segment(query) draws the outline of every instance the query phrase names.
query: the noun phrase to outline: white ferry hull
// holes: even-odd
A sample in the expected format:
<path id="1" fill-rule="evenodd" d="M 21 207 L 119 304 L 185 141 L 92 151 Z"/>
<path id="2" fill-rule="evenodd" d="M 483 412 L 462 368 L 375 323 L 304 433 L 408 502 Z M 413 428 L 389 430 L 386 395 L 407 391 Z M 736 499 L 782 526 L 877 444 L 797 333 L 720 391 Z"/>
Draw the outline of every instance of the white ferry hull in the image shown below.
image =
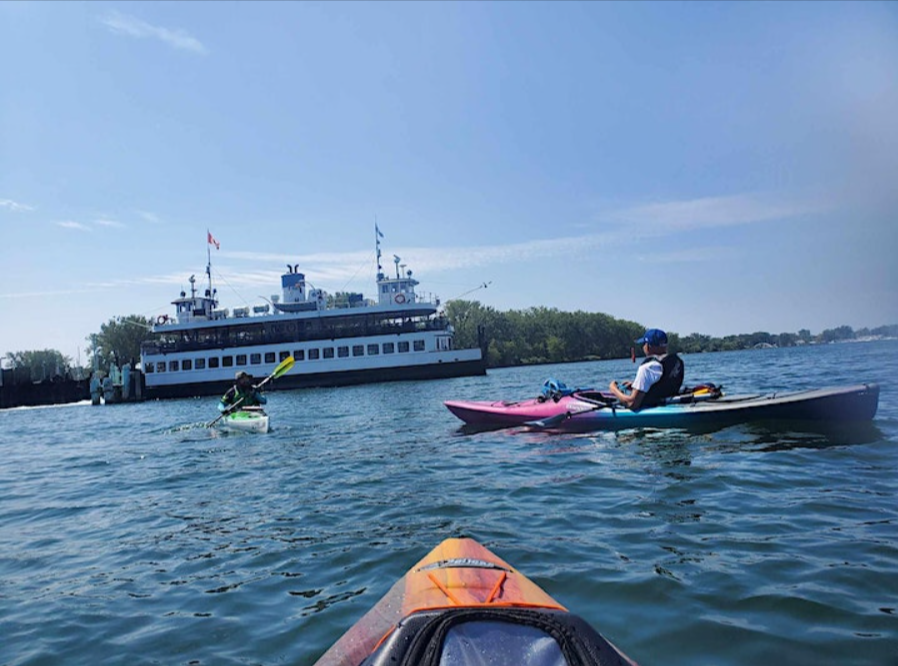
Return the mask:
<path id="1" fill-rule="evenodd" d="M 333 368 L 321 367 L 327 361 L 307 362 L 305 366 L 298 362 L 290 372 L 265 388 L 275 390 L 320 387 L 333 387 L 392 381 L 441 379 L 457 377 L 486 375 L 486 368 L 479 349 L 466 349 L 449 352 L 424 353 L 402 365 L 377 365 L 370 367 L 353 367 Z M 222 394 L 233 386 L 235 368 L 229 367 L 213 372 L 207 371 L 201 375 L 196 372 L 179 372 L 151 373 L 146 375 L 147 396 L 152 399 L 192 397 Z M 266 377 L 278 364 L 273 363 L 245 368 L 256 377 Z"/>

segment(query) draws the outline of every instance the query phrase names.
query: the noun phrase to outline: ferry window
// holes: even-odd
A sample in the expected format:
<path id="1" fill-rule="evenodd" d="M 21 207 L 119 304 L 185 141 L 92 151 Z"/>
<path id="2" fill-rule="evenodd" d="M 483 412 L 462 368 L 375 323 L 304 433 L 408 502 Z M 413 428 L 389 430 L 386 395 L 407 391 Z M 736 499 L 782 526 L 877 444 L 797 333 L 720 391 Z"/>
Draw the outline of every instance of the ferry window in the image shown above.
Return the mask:
<path id="1" fill-rule="evenodd" d="M 208 366 L 210 369 L 213 368 L 218 368 L 219 366 L 219 358 L 217 357 L 209 357 L 208 362 Z"/>
<path id="2" fill-rule="evenodd" d="M 413 347 L 414 351 L 424 351 L 425 349 L 425 344 L 423 340 L 415 340 L 413 343 Z"/>
<path id="3" fill-rule="evenodd" d="M 369 344 L 367 348 L 367 351 L 368 355 L 375 355 L 379 354 L 379 345 L 375 344 Z"/>
<path id="4" fill-rule="evenodd" d="M 337 348 L 337 353 L 339 358 L 344 358 L 349 356 L 349 347 L 347 346 L 342 346 Z"/>
<path id="5" fill-rule="evenodd" d="M 205 369 L 206 365 L 206 359 L 204 358 L 196 358 L 195 361 L 195 369 L 200 370 L 201 370 Z"/>
<path id="6" fill-rule="evenodd" d="M 323 358 L 334 358 L 334 348 L 332 347 L 328 347 L 323 349 Z"/>
<path id="7" fill-rule="evenodd" d="M 398 344 L 398 350 L 400 353 L 404 353 L 409 352 L 409 342 L 407 341 L 400 341 Z"/>
<path id="8" fill-rule="evenodd" d="M 364 354 L 364 346 L 362 345 L 354 345 L 352 349 L 352 352 L 353 356 L 363 356 Z"/>
<path id="9" fill-rule="evenodd" d="M 275 361 L 275 353 L 273 352 L 266 352 L 264 357 L 265 363 L 274 363 Z"/>
<path id="10" fill-rule="evenodd" d="M 316 349 L 312 349 L 308 350 L 308 359 L 311 360 L 318 360 L 320 355 L 320 353 L 319 349 L 315 348 Z"/>
<path id="11" fill-rule="evenodd" d="M 169 362 L 169 371 L 170 371 L 174 372 L 179 370 L 179 362 L 176 360 L 174 360 Z"/>
<path id="12" fill-rule="evenodd" d="M 161 372 L 159 373 L 165 372 L 166 368 L 166 366 L 165 362 L 158 362 L 156 366 L 157 372 Z"/>
<path id="13" fill-rule="evenodd" d="M 261 354 L 259 353 L 254 353 L 250 355 L 250 363 L 253 365 L 257 365 L 261 364 Z"/>
<path id="14" fill-rule="evenodd" d="M 300 349 L 301 350 L 294 350 L 293 356 L 296 361 L 301 361 L 305 359 L 305 351 Z"/>
<path id="15" fill-rule="evenodd" d="M 394 343 L 390 342 L 391 343 L 384 343 L 383 346 L 383 350 L 382 350 L 384 354 L 390 354 L 394 353 L 395 349 L 395 347 Z"/>
<path id="16" fill-rule="evenodd" d="M 247 365 L 247 355 L 245 354 L 240 354 L 236 356 L 236 365 L 239 366 L 243 366 Z"/>
<path id="17" fill-rule="evenodd" d="M 147 363 L 146 366 L 145 371 L 147 374 L 155 372 L 154 371 L 155 367 L 153 363 Z"/>
<path id="18" fill-rule="evenodd" d="M 225 356 L 221 358 L 222 363 L 222 367 L 233 367 L 234 363 L 234 361 L 233 356 Z"/>
<path id="19" fill-rule="evenodd" d="M 187 371 L 192 370 L 192 361 L 189 359 L 185 359 L 182 363 L 182 370 L 183 370 Z"/>
<path id="20" fill-rule="evenodd" d="M 290 354 L 289 351 L 281 351 L 279 354 L 279 361 L 283 362 L 284 361 L 288 358 L 289 358 Z"/>

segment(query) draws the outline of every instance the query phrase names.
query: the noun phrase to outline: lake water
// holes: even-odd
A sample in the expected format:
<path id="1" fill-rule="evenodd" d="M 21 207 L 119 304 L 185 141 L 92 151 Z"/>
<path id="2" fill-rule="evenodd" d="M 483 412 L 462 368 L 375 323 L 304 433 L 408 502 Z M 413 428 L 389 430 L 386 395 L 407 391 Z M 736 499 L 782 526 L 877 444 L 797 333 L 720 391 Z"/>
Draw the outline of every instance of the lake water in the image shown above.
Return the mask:
<path id="1" fill-rule="evenodd" d="M 202 425 L 217 414 L 214 398 L 96 407 L 81 405 L 0 411 L 0 665 L 69 664 L 311 664 L 412 565 L 445 537 L 470 535 L 504 558 L 642 664 L 898 664 L 898 341 L 877 342 L 685 356 L 688 382 L 714 381 L 734 393 L 878 382 L 882 387 L 878 416 L 870 427 L 805 432 L 773 425 L 735 426 L 712 432 L 638 430 L 576 435 L 510 430 L 466 434 L 442 400 L 533 397 L 549 376 L 573 386 L 607 385 L 608 380 L 633 378 L 630 360 L 493 370 L 486 377 L 269 393 L 272 432 L 266 435 L 228 435 Z"/>

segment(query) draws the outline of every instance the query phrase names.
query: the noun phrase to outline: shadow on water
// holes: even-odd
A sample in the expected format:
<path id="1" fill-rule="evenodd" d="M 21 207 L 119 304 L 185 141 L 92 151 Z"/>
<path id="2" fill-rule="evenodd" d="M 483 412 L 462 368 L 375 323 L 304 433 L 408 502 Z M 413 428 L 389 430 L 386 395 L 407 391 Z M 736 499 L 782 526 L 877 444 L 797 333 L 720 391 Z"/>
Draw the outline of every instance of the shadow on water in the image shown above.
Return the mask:
<path id="1" fill-rule="evenodd" d="M 654 441 L 665 446 L 680 446 L 700 440 L 710 443 L 718 450 L 753 450 L 769 452 L 802 448 L 820 448 L 869 444 L 888 441 L 886 434 L 872 422 L 833 423 L 827 422 L 778 420 L 774 421 L 762 421 L 740 424 L 710 424 L 685 428 L 636 428 L 613 431 L 595 430 L 592 434 L 602 434 L 614 438 L 619 444 L 640 444 Z M 549 443 L 561 437 L 570 437 L 573 433 L 528 428 L 524 426 L 504 426 L 463 424 L 452 433 L 461 437 L 505 430 L 511 436 L 540 435 L 539 439 Z"/>
<path id="2" fill-rule="evenodd" d="M 888 441 L 885 433 L 877 426 L 871 422 L 855 423 L 822 423 L 779 421 L 770 421 L 747 424 L 733 429 L 742 434 L 737 446 L 741 450 L 752 448 L 764 452 L 770 452 L 806 448 L 823 448 L 839 446 L 855 446 Z"/>

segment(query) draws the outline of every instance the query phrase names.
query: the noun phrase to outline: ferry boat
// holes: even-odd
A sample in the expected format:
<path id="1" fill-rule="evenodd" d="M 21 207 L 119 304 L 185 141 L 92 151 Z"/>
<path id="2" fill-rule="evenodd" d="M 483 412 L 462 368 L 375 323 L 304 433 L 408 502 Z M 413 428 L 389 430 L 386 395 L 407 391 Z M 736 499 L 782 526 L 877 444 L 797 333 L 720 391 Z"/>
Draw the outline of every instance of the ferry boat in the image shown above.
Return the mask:
<path id="1" fill-rule="evenodd" d="M 289 265 L 281 278 L 282 296 L 274 295 L 267 304 L 221 310 L 211 278 L 211 250 L 206 269 L 209 284 L 201 294 L 197 288 L 195 275 L 190 277 L 190 295 L 183 291 L 172 303 L 175 307 L 175 316 L 160 315 L 152 327 L 153 338 L 141 345 L 141 358 L 148 398 L 187 397 L 222 394 L 233 384 L 236 372 L 244 370 L 260 379 L 271 373 L 279 363 L 292 355 L 296 362 L 291 372 L 279 378 L 274 388 L 326 387 L 399 380 L 418 380 L 486 374 L 482 348 L 455 349 L 453 328 L 440 310 L 440 301 L 417 295 L 415 289 L 419 283 L 394 254 L 395 276 L 386 276 L 381 265 L 380 231 L 376 228 L 377 300 L 368 300 L 360 293 L 342 293 L 339 298 L 329 297 L 325 291 L 311 287 L 297 265 Z"/>

